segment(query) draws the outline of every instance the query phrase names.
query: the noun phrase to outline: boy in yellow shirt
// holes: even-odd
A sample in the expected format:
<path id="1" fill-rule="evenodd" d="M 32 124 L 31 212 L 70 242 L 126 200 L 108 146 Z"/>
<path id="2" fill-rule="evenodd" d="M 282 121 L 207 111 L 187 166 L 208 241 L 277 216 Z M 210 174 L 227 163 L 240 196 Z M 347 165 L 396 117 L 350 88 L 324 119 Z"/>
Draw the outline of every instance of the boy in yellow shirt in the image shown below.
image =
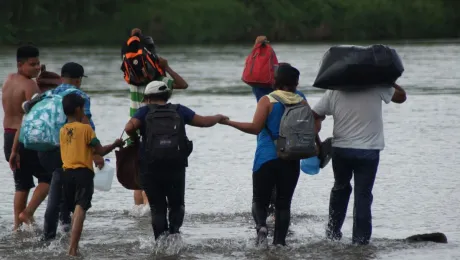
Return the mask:
<path id="1" fill-rule="evenodd" d="M 112 145 L 102 146 L 97 138 L 95 133 L 89 124 L 85 124 L 81 122 L 84 116 L 84 99 L 77 94 L 72 93 L 64 96 L 62 103 L 64 112 L 67 118 L 67 122 L 60 130 L 60 147 L 63 166 L 63 175 L 64 197 L 67 204 L 74 213 L 73 218 L 69 255 L 76 256 L 78 252 L 78 245 L 82 231 L 87 210 L 91 207 L 91 202 L 94 189 L 94 185 L 93 156 L 93 152 L 102 156 L 106 155 L 116 148 L 123 145 L 123 140 L 117 139 Z"/>

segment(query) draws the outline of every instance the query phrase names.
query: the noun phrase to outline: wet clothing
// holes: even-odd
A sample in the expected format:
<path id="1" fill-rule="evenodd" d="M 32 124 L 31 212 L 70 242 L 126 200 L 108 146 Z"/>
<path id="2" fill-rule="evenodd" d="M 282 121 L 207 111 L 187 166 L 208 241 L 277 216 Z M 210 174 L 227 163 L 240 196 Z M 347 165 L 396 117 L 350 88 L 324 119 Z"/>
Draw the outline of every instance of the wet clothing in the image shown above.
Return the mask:
<path id="1" fill-rule="evenodd" d="M 142 189 L 144 190 L 148 198 L 151 210 L 152 224 L 154 235 L 156 239 L 168 230 L 170 234 L 178 233 L 183 222 L 185 211 L 184 195 L 185 193 L 185 170 L 187 165 L 178 164 L 174 165 L 157 162 L 146 164 L 144 160 L 141 160 L 143 164 L 141 168 L 140 177 Z M 190 124 L 195 116 L 195 112 L 186 106 L 178 105 L 177 111 L 185 124 Z M 149 107 L 145 106 L 139 109 L 133 117 L 137 119 L 141 122 L 140 132 L 143 140 L 145 140 L 145 119 L 149 111 Z M 141 159 L 145 154 L 144 145 L 141 149 Z M 169 207 L 169 217 L 166 216 L 168 207 Z"/>
<path id="2" fill-rule="evenodd" d="M 327 227 L 326 234 L 329 239 L 339 240 L 342 236 L 341 229 L 345 219 L 349 200 L 352 191 L 351 180 L 354 175 L 354 192 L 353 229 L 352 242 L 358 244 L 368 244 L 372 234 L 372 218 L 371 209 L 373 198 L 372 190 L 375 180 L 380 158 L 380 152 L 385 147 L 382 113 L 382 102 L 390 103 L 395 90 L 393 87 L 377 87 L 357 92 L 348 92 L 333 90 L 327 90 L 323 96 L 313 109 L 319 116 L 332 115 L 334 120 L 332 147 L 332 163 L 334 174 L 334 185 L 331 191 L 329 209 L 329 221 Z"/>
<path id="3" fill-rule="evenodd" d="M 45 170 L 41 165 L 38 156 L 37 152 L 33 150 L 26 149 L 22 143 L 19 144 L 20 167 L 14 171 L 13 175 L 15 183 L 15 191 L 28 191 L 36 186 L 35 185 L 33 180 L 33 176 L 37 178 L 39 183 L 50 183 L 52 175 Z M 15 129 L 5 129 L 4 136 L 4 156 L 8 162 L 11 155 L 14 138 L 16 131 Z"/>
<path id="4" fill-rule="evenodd" d="M 74 210 L 77 205 L 81 206 L 83 210 L 87 211 L 91 208 L 91 204 L 92 196 L 94 192 L 94 173 L 91 169 L 85 168 L 78 168 L 74 169 L 67 169 L 63 171 L 62 176 L 63 188 L 64 199 L 69 211 L 74 212 Z"/>
<path id="5" fill-rule="evenodd" d="M 330 194 L 329 221 L 326 233 L 328 238 L 336 240 L 341 239 L 342 235 L 341 229 L 345 219 L 349 200 L 352 191 L 352 187 L 350 183 L 354 175 L 354 187 L 355 199 L 353 211 L 353 221 L 352 242 L 358 244 L 368 244 L 370 240 L 372 232 L 372 220 L 371 207 L 373 200 L 373 196 L 372 191 L 379 163 L 380 151 L 376 150 L 337 148 L 333 148 L 332 157 L 332 164 L 335 182 Z"/>
<path id="6" fill-rule="evenodd" d="M 93 129 L 89 125 L 78 122 L 64 124 L 60 131 L 60 149 L 63 166 L 63 172 L 61 176 L 64 190 L 64 199 L 69 211 L 73 212 L 76 205 L 80 205 L 86 212 L 91 206 L 91 202 L 94 189 L 93 152 L 92 148 L 100 144 Z"/>
<path id="7" fill-rule="evenodd" d="M 290 222 L 290 210 L 292 197 L 294 193 L 300 173 L 300 160 L 282 160 L 277 156 L 275 143 L 266 128 L 257 137 L 257 145 L 253 168 L 253 201 L 252 210 L 257 227 L 257 232 L 262 227 L 266 227 L 266 220 L 271 197 L 274 188 L 276 189 L 275 208 L 275 231 L 273 240 L 273 244 L 286 245 L 285 239 L 287 234 Z M 274 138 L 278 138 L 280 122 L 284 111 L 284 105 L 268 95 L 269 100 L 274 105 L 265 123 Z M 301 102 L 306 98 L 300 91 L 295 93 L 278 90 L 275 93 L 288 104 L 293 104 Z"/>
<path id="8" fill-rule="evenodd" d="M 76 93 L 81 96 L 84 100 L 84 113 L 86 117 L 88 117 L 90 124 L 93 130 L 95 130 L 95 126 L 92 120 L 92 116 L 90 108 L 91 103 L 90 102 L 90 98 L 86 93 L 72 85 L 68 84 L 62 84 L 53 90 L 52 91 L 53 94 L 58 94 L 65 91 L 66 90 L 72 88 L 77 89 Z"/>
<path id="9" fill-rule="evenodd" d="M 179 233 L 179 230 L 183 223 L 185 208 L 184 196 L 185 192 L 185 167 L 181 166 L 162 165 L 157 163 L 148 165 L 148 170 L 140 175 L 142 187 L 146 194 L 150 205 L 152 221 L 152 226 L 155 238 L 156 239 L 169 230 L 169 234 Z M 167 218 L 168 206 L 169 208 L 169 215 Z"/>
<path id="10" fill-rule="evenodd" d="M 68 169 L 87 168 L 93 171 L 93 151 L 90 147 L 94 147 L 100 143 L 94 131 L 89 125 L 78 122 L 71 122 L 73 123 L 68 123 L 63 126 L 60 131 L 60 142 L 61 156 L 63 164 L 63 168 L 66 170 Z"/>
<path id="11" fill-rule="evenodd" d="M 64 224 L 70 225 L 71 221 L 70 212 L 63 198 L 62 167 L 62 162 L 59 147 L 56 150 L 47 152 L 39 152 L 38 155 L 41 163 L 47 171 L 52 173 L 52 177 L 48 197 L 47 205 L 44 218 L 44 237 L 46 240 L 55 238 L 57 233 L 58 221 L 60 220 L 61 224 L 66 225 Z"/>
<path id="12" fill-rule="evenodd" d="M 272 191 L 276 183 L 275 216 L 275 230 L 273 244 L 285 245 L 286 244 L 285 240 L 290 222 L 290 214 L 291 202 L 298 180 L 300 173 L 300 165 L 299 161 L 290 161 L 279 159 L 275 159 L 264 164 L 258 171 L 253 174 L 253 211 L 257 219 L 257 231 L 261 227 L 266 227 L 267 211 L 270 201 Z"/>

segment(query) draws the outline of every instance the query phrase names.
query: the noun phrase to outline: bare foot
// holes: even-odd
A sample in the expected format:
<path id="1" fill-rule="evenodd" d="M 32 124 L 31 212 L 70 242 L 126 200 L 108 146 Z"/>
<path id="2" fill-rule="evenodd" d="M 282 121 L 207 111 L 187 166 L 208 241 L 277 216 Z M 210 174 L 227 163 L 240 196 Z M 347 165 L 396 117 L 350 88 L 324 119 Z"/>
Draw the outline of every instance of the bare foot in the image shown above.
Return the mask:
<path id="1" fill-rule="evenodd" d="M 22 224 L 16 224 L 18 225 L 14 225 L 13 230 L 14 233 L 19 231 L 19 229 Z"/>
<path id="2" fill-rule="evenodd" d="M 19 218 L 21 222 L 29 225 L 34 223 L 35 221 L 32 215 L 30 215 L 24 211 L 21 214 L 20 212 Z"/>
<path id="3" fill-rule="evenodd" d="M 76 248 L 70 248 L 68 252 L 68 255 L 71 256 L 78 256 L 79 254 L 79 250 Z"/>

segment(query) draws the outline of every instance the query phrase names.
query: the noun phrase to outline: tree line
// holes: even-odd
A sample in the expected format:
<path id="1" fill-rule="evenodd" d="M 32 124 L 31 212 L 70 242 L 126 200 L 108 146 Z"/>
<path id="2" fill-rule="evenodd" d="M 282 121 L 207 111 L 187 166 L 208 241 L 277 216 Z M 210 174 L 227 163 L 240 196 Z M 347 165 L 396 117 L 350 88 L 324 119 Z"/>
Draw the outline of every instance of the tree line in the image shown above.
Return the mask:
<path id="1" fill-rule="evenodd" d="M 453 38 L 460 37 L 460 1 L 456 0 L 295 0 L 227 0 L 223 1 L 209 0 L 71 0 L 64 1 L 47 0 L 9 0 L 0 2 L 0 44 L 9 45 L 31 42 L 40 45 L 117 45 L 125 39 L 130 28 L 137 27 L 141 28 L 158 42 L 165 43 L 230 43 L 251 41 L 256 35 L 265 34 L 272 40 L 289 42 L 304 41 L 330 41 Z"/>

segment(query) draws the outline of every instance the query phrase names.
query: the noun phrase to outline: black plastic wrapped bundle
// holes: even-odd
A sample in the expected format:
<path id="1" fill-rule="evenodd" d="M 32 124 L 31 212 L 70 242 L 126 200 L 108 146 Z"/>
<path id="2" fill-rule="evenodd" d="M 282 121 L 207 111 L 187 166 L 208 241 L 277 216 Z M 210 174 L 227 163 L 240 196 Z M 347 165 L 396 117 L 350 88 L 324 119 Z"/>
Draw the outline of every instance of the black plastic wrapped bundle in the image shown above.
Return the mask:
<path id="1" fill-rule="evenodd" d="M 323 58 L 321 66 L 313 86 L 318 88 L 340 90 L 356 90 L 368 88 L 377 85 L 387 85 L 390 87 L 402 75 L 404 68 L 400 58 L 395 50 L 383 45 L 373 45 L 366 47 L 358 46 L 343 45 L 331 47 L 326 53 Z"/>

